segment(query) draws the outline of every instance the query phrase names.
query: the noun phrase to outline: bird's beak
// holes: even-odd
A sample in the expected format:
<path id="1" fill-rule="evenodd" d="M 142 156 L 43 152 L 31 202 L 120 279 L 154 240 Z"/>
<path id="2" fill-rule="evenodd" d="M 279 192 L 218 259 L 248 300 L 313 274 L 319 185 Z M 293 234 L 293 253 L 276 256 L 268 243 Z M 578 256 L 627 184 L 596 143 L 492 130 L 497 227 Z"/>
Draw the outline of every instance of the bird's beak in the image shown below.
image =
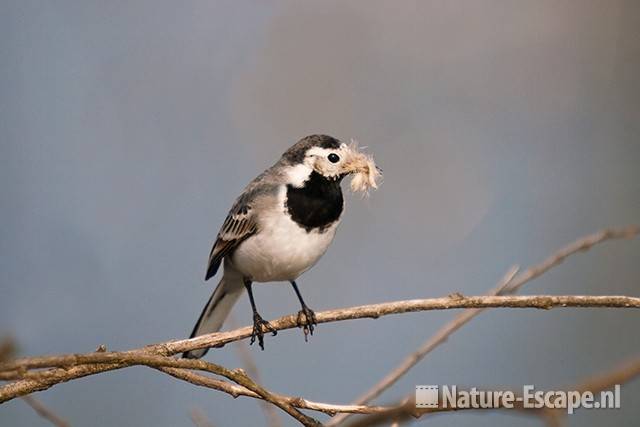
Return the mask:
<path id="1" fill-rule="evenodd" d="M 376 166 L 372 156 L 364 153 L 359 150 L 356 142 L 353 140 L 347 149 L 347 155 L 343 166 L 346 174 L 354 174 L 351 183 L 351 187 L 352 191 L 360 191 L 365 192 L 370 188 L 378 188 L 377 180 L 382 176 L 382 169 Z"/>

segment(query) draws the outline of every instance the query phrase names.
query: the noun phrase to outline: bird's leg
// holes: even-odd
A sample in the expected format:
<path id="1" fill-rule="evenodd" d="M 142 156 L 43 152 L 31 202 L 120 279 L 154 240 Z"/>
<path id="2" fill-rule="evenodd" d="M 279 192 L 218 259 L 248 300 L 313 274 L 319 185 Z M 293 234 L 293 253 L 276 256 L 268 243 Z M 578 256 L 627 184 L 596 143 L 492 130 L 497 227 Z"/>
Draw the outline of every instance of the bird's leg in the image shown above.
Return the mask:
<path id="1" fill-rule="evenodd" d="M 245 279 L 244 285 L 248 292 L 249 297 L 253 313 L 253 329 L 251 337 L 250 344 L 254 343 L 257 336 L 258 340 L 258 343 L 261 349 L 264 350 L 264 333 L 263 329 L 268 332 L 272 332 L 273 336 L 277 335 L 277 330 L 271 326 L 271 324 L 263 319 L 257 311 L 257 310 L 252 291 L 252 282 Z"/>
<path id="2" fill-rule="evenodd" d="M 309 334 L 313 336 L 314 325 L 317 325 L 316 317 L 314 311 L 309 308 L 304 301 L 295 281 L 290 282 L 294 289 L 301 305 L 302 309 L 298 312 L 297 317 L 297 321 L 298 327 L 303 328 L 305 339 L 306 342 Z"/>

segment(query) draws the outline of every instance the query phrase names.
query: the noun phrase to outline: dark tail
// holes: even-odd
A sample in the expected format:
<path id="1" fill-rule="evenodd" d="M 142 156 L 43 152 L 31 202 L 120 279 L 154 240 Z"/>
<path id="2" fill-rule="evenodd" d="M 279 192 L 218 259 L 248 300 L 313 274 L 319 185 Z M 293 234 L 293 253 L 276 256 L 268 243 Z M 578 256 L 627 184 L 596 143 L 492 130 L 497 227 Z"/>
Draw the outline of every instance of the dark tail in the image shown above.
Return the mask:
<path id="1" fill-rule="evenodd" d="M 203 310 L 191 334 L 190 338 L 219 331 L 222 327 L 225 320 L 228 316 L 233 306 L 244 290 L 244 286 L 241 278 L 231 274 L 225 274 L 220 281 Z M 183 352 L 183 358 L 197 359 L 207 354 L 208 348 Z"/>

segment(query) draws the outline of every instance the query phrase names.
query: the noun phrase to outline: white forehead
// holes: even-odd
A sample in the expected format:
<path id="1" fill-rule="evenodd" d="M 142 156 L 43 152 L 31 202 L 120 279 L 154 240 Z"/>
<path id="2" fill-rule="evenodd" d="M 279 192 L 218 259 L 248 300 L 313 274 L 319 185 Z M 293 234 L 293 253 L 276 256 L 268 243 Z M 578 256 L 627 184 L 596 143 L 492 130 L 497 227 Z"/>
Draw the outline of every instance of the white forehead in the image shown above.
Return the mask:
<path id="1" fill-rule="evenodd" d="M 345 150 L 348 146 L 344 143 L 341 143 L 338 149 L 331 148 L 313 147 L 308 150 L 307 149 L 306 155 L 309 156 L 319 156 L 323 157 L 327 156 L 331 153 L 338 152 Z"/>

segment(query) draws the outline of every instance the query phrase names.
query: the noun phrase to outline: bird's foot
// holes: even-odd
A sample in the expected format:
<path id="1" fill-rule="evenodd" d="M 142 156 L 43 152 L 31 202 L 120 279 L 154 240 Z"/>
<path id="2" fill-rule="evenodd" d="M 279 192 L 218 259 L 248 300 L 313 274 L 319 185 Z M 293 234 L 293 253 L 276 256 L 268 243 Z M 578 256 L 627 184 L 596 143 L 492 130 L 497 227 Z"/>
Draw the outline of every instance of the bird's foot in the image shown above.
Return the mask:
<path id="1" fill-rule="evenodd" d="M 250 341 L 250 346 L 254 343 L 257 337 L 260 348 L 264 351 L 264 332 L 271 332 L 273 336 L 277 335 L 277 331 L 270 323 L 266 321 L 256 312 L 253 317 L 253 329 Z"/>
<path id="2" fill-rule="evenodd" d="M 305 338 L 305 343 L 308 339 L 308 335 L 313 335 L 314 325 L 317 325 L 316 317 L 314 311 L 307 307 L 308 306 L 303 306 L 301 310 L 297 313 L 297 326 L 303 329 L 303 331 Z"/>

